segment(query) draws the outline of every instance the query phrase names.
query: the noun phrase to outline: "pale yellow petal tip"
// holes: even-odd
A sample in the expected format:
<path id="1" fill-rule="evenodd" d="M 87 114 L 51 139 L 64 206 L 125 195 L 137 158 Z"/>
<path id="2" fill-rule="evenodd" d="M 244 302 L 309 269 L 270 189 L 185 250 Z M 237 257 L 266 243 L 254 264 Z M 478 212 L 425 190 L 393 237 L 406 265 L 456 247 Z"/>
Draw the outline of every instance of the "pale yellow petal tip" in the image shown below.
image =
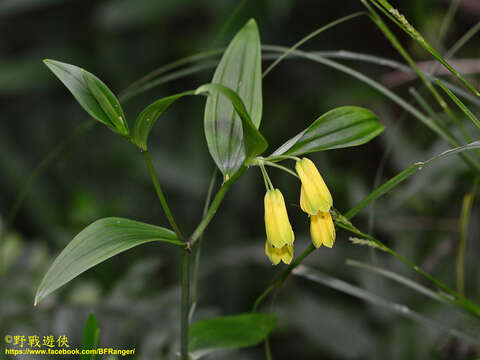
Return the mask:
<path id="1" fill-rule="evenodd" d="M 317 239 L 313 236 L 311 236 L 312 243 L 316 249 L 320 248 L 323 244 L 322 241 L 318 241 L 318 239 Z"/>
<path id="2" fill-rule="evenodd" d="M 315 247 L 317 248 L 323 245 L 329 248 L 333 247 L 335 240 L 336 232 L 335 234 L 335 229 L 331 215 L 329 212 L 319 212 L 318 214 L 310 217 L 311 221 L 310 229 L 312 242 Z"/>
<path id="3" fill-rule="evenodd" d="M 271 261 L 272 265 L 278 265 L 280 261 L 282 261 L 286 264 L 290 264 L 293 258 L 293 246 L 286 245 L 281 248 L 276 248 L 270 245 L 267 239 L 265 246 L 265 252 L 270 261 Z"/>

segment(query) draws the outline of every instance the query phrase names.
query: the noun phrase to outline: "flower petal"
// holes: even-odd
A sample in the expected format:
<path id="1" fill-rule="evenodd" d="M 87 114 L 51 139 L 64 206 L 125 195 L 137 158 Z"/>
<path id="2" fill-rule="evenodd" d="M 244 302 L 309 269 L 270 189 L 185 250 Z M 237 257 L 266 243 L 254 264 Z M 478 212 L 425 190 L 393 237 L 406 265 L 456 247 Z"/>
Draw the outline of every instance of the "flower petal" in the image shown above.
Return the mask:
<path id="1" fill-rule="evenodd" d="M 319 212 L 318 214 L 310 217 L 311 221 L 310 231 L 311 233 L 312 242 L 316 248 L 320 247 L 322 244 L 327 247 L 331 248 L 333 246 L 336 236 L 335 229 L 331 215 L 329 212 Z"/>
<path id="2" fill-rule="evenodd" d="M 267 240 L 272 247 L 281 248 L 286 245 L 293 245 L 294 239 L 292 228 L 289 221 L 284 199 L 282 193 L 277 189 L 273 190 L 268 190 L 265 196 L 264 202 L 265 206 L 265 223 L 267 236 Z"/>
<path id="3" fill-rule="evenodd" d="M 282 261 L 286 264 L 290 264 L 293 258 L 294 251 L 293 246 L 287 245 L 281 248 L 277 248 L 270 246 L 270 245 L 267 240 L 265 246 L 265 252 L 268 258 L 269 258 L 273 265 L 277 265 L 280 261 Z"/>
<path id="4" fill-rule="evenodd" d="M 333 203 L 331 195 L 324 181 L 313 162 L 307 158 L 304 158 L 296 162 L 296 170 L 302 183 L 300 204 L 303 211 L 311 215 L 316 215 L 320 211 L 326 212 L 329 211 Z"/>

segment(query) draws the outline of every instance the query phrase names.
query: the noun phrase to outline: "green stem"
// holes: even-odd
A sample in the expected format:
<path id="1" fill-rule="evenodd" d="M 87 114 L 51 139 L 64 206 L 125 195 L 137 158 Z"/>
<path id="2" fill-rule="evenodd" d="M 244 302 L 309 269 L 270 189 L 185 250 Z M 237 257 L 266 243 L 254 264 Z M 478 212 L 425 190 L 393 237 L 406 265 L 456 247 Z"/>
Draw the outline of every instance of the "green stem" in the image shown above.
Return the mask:
<path id="1" fill-rule="evenodd" d="M 264 164 L 273 167 L 275 167 L 282 170 L 299 179 L 299 176 L 293 171 L 281 165 L 268 161 L 264 161 Z"/>
<path id="2" fill-rule="evenodd" d="M 295 261 L 282 271 L 271 283 L 262 293 L 256 300 L 252 308 L 252 312 L 256 312 L 259 305 L 277 285 L 281 286 L 285 280 L 295 267 L 296 267 L 309 255 L 316 249 L 311 243 L 308 248 L 298 257 L 295 260 Z"/>
<path id="3" fill-rule="evenodd" d="M 190 312 L 190 320 L 193 315 L 196 305 L 198 301 L 198 278 L 200 257 L 201 251 L 201 247 L 203 236 L 200 236 L 199 241 L 198 239 L 198 244 L 195 250 L 194 260 L 193 275 L 193 283 L 192 306 Z M 215 185 L 218 172 L 218 170 L 216 167 L 212 174 L 209 185 L 205 202 L 202 217 L 206 216 L 211 200 L 213 193 L 213 189 Z"/>
<path id="4" fill-rule="evenodd" d="M 267 360 L 272 360 L 271 349 L 270 350 L 269 338 L 267 334 L 267 337 L 265 339 L 265 353 Z"/>
<path id="5" fill-rule="evenodd" d="M 387 246 L 382 242 L 371 236 L 360 231 L 345 217 L 341 215 L 338 211 L 334 209 L 335 221 L 335 225 L 353 233 L 374 243 L 382 250 L 392 255 L 407 265 L 413 270 L 429 280 L 450 296 L 444 296 L 444 299 L 455 305 L 457 305 L 467 312 L 471 313 L 477 317 L 480 317 L 480 307 L 429 274 L 412 262 L 408 260 Z M 311 244 L 295 261 L 278 276 L 271 283 L 257 299 L 254 304 L 252 311 L 255 312 L 260 304 L 269 294 L 273 290 L 277 287 L 280 287 L 288 276 L 315 248 Z"/>
<path id="6" fill-rule="evenodd" d="M 273 184 L 272 183 L 264 166 L 264 164 L 263 159 L 260 163 L 259 161 L 259 166 L 262 173 L 267 191 L 270 190 L 274 190 Z"/>
<path id="7" fill-rule="evenodd" d="M 394 251 L 379 240 L 371 236 L 360 231 L 336 210 L 335 210 L 335 225 L 353 233 L 376 244 L 384 251 L 392 255 L 407 265 L 413 270 L 429 280 L 433 283 L 440 289 L 450 296 L 444 296 L 445 299 L 451 303 L 459 306 L 464 310 L 480 318 L 480 307 L 467 299 L 457 292 L 453 290 L 439 280 L 429 274 L 415 264 Z"/>
<path id="8" fill-rule="evenodd" d="M 148 151 L 143 151 L 144 156 L 155 188 L 157 195 L 165 214 L 172 228 L 176 234 L 179 240 L 183 240 L 183 237 L 178 226 L 177 225 L 172 214 L 160 185 L 157 177 Z"/>
<path id="9" fill-rule="evenodd" d="M 243 173 L 247 169 L 244 166 L 238 170 L 229 180 L 222 184 L 221 188 L 220 188 L 210 206 L 206 214 L 189 239 L 186 246 L 189 250 L 202 235 L 208 225 L 213 218 L 225 195 L 229 188 Z"/>
<path id="10" fill-rule="evenodd" d="M 263 78 L 267 76 L 269 72 L 296 49 L 311 39 L 328 29 L 344 22 L 360 16 L 365 14 L 362 12 L 357 12 L 352 14 L 351 14 L 336 20 L 324 26 L 309 34 L 296 43 L 290 48 L 287 50 L 279 57 L 263 72 L 262 77 Z"/>
<path id="11" fill-rule="evenodd" d="M 190 264 L 191 252 L 185 249 L 184 254 L 182 272 L 182 290 L 181 313 L 181 360 L 189 360 L 188 347 L 188 336 L 189 322 L 190 300 Z"/>

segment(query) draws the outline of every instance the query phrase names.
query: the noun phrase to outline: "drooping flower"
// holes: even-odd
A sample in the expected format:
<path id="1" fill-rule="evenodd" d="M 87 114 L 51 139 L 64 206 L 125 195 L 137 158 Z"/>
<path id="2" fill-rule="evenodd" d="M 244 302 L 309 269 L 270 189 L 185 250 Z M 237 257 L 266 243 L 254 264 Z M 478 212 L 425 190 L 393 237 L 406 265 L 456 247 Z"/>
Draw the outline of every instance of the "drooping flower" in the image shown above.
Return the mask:
<path id="1" fill-rule="evenodd" d="M 311 223 L 310 230 L 312 242 L 316 248 L 320 247 L 322 244 L 327 247 L 331 248 L 334 243 L 336 234 L 335 229 L 332 218 L 330 212 L 323 212 L 319 211 L 317 215 L 311 215 L 310 217 Z"/>
<path id="2" fill-rule="evenodd" d="M 268 190 L 264 198 L 265 214 L 265 223 L 267 239 L 267 243 L 272 247 L 279 249 L 283 248 L 286 245 L 293 246 L 294 240 L 294 234 L 291 225 L 289 221 L 283 196 L 277 188 L 273 190 Z"/>
<path id="3" fill-rule="evenodd" d="M 297 161 L 296 166 L 296 170 L 300 178 L 302 184 L 301 188 L 300 203 L 302 210 L 310 215 L 316 215 L 319 211 L 324 212 L 328 212 L 330 209 L 333 203 L 332 197 L 324 181 L 313 162 L 309 158 L 304 158 Z"/>
<path id="4" fill-rule="evenodd" d="M 277 265 L 280 261 L 282 261 L 286 264 L 290 264 L 293 258 L 293 253 L 294 251 L 293 246 L 287 245 L 286 245 L 281 248 L 276 248 L 271 246 L 267 239 L 265 246 L 265 252 L 268 258 L 269 258 L 273 265 Z"/>

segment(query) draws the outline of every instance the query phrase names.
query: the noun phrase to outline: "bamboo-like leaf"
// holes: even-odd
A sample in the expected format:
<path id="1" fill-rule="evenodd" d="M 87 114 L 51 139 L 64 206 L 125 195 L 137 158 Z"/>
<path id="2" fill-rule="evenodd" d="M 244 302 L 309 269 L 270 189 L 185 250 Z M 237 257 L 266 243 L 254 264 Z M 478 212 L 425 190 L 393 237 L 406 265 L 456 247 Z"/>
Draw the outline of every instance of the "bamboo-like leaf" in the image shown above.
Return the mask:
<path id="1" fill-rule="evenodd" d="M 238 115 L 241 121 L 239 130 L 242 135 L 241 138 L 243 143 L 244 153 L 243 157 L 246 161 L 262 153 L 269 146 L 266 140 L 256 127 L 248 113 L 245 105 L 239 95 L 229 88 L 219 84 L 205 84 L 198 88 L 195 93 L 199 94 L 207 92 L 218 98 L 220 92 L 232 105 L 235 111 Z"/>
<path id="2" fill-rule="evenodd" d="M 258 129 L 261 121 L 262 113 L 262 84 L 260 39 L 256 23 L 252 18 L 237 34 L 229 45 L 216 69 L 211 83 L 220 84 L 231 89 L 239 94 L 254 125 Z M 241 166 L 245 159 L 245 152 L 242 139 L 242 123 L 235 112 L 231 102 L 226 98 L 217 93 L 207 99 L 204 118 L 205 133 L 209 150 L 213 159 L 224 176 L 232 176 Z"/>
<path id="3" fill-rule="evenodd" d="M 255 345 L 263 341 L 268 334 L 274 329 L 276 323 L 276 319 L 272 314 L 258 313 L 248 313 L 238 315 L 219 317 L 198 321 L 189 327 L 190 340 L 189 349 L 194 359 L 197 359 L 207 354 L 220 349 L 247 347 Z"/>
<path id="4" fill-rule="evenodd" d="M 193 95 L 195 91 L 187 91 L 160 99 L 151 104 L 142 111 L 137 118 L 134 126 L 132 139 L 137 146 L 144 151 L 148 150 L 147 149 L 147 143 L 150 132 L 157 120 L 164 111 L 174 102 L 180 98 L 187 95 Z"/>
<path id="5" fill-rule="evenodd" d="M 98 220 L 85 228 L 68 244 L 55 260 L 40 284 L 35 297 L 35 304 L 63 285 L 97 264 L 133 247 L 149 242 L 156 241 L 166 242 L 183 247 L 184 243 L 178 240 L 174 232 L 165 228 L 123 218 L 117 218 L 111 217 Z"/>
<path id="6" fill-rule="evenodd" d="M 345 106 L 331 110 L 320 117 L 316 120 L 307 128 L 284 144 L 272 154 L 273 156 L 285 154 L 288 155 L 300 155 L 318 151 L 355 146 L 363 144 L 380 134 L 385 128 L 378 120 L 375 114 L 369 110 L 361 107 L 353 106 Z"/>
<path id="7" fill-rule="evenodd" d="M 94 75 L 82 69 L 82 74 L 87 84 L 89 91 L 95 98 L 97 102 L 121 135 L 125 136 L 129 135 L 129 131 L 125 116 L 118 100 L 109 88 L 99 79 Z"/>
<path id="8" fill-rule="evenodd" d="M 128 128 L 123 111 L 118 101 L 115 96 L 102 81 L 92 74 L 77 66 L 54 60 L 47 59 L 43 61 L 47 66 L 69 90 L 82 107 L 86 110 L 88 114 L 114 131 L 124 136 L 128 134 Z"/>
<path id="9" fill-rule="evenodd" d="M 84 328 L 82 339 L 82 350 L 93 350 L 98 348 L 99 341 L 100 331 L 95 315 L 91 313 L 88 318 Z M 88 354 L 82 354 L 80 360 L 98 360 L 98 355 L 96 354 L 86 355 Z"/>
<path id="10" fill-rule="evenodd" d="M 371 303 L 377 306 L 385 308 L 405 317 L 417 322 L 422 325 L 431 327 L 449 334 L 449 335 L 466 340 L 473 344 L 480 344 L 479 339 L 462 331 L 449 327 L 436 320 L 430 319 L 412 310 L 407 306 L 389 301 L 377 295 L 339 279 L 327 275 L 315 269 L 301 265 L 292 271 L 295 275 L 303 277 L 312 281 L 339 291 Z"/>

